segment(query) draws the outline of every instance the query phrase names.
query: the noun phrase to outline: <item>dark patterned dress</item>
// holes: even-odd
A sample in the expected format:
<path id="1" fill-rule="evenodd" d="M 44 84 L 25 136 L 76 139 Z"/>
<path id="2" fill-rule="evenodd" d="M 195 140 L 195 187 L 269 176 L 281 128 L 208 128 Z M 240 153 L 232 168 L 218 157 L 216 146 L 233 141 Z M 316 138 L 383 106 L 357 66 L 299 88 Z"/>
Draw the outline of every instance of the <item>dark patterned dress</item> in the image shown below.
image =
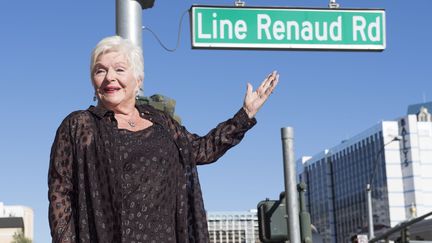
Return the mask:
<path id="1" fill-rule="evenodd" d="M 176 242 L 181 243 L 208 242 L 208 235 L 206 218 L 196 166 L 214 162 L 230 148 L 240 142 L 246 131 L 256 123 L 255 119 L 249 119 L 242 109 L 232 118 L 220 124 L 203 137 L 190 133 L 168 115 L 145 105 L 137 107 L 142 117 L 153 122 L 152 126 L 141 131 L 133 132 L 117 128 L 117 122 L 114 117 L 114 113 L 100 107 L 91 107 L 87 110 L 74 112 L 64 119 L 58 130 L 52 147 L 48 177 L 49 219 L 53 242 L 75 242 L 90 243 L 126 242 L 130 243 L 147 242 Z"/>
<path id="2" fill-rule="evenodd" d="M 122 186 L 121 190 L 126 196 L 118 204 L 122 213 L 121 219 L 122 229 L 122 242 L 142 241 L 149 242 L 176 242 L 176 193 L 181 181 L 184 181 L 179 160 L 178 152 L 174 142 L 170 138 L 168 133 L 159 125 L 154 125 L 146 129 L 138 132 L 131 132 L 127 130 L 121 130 L 119 133 L 119 168 L 123 168 L 123 172 L 117 184 Z"/>

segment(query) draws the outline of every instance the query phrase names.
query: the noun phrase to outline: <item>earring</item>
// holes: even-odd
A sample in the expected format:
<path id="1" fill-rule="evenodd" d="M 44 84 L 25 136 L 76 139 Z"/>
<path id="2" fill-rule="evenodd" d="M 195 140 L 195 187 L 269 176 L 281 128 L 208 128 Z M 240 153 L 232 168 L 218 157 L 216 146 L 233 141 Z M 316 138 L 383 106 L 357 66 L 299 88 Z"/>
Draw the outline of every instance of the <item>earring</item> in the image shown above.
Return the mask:
<path id="1" fill-rule="evenodd" d="M 136 92 L 135 99 L 138 100 L 139 98 L 139 91 L 137 90 Z"/>

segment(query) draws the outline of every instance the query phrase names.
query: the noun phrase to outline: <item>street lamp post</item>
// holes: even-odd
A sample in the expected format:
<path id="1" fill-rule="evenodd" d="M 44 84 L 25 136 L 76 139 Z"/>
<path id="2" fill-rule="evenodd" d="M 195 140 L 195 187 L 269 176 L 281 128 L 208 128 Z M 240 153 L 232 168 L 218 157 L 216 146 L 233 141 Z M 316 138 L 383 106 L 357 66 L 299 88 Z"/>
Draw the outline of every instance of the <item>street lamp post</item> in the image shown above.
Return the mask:
<path id="1" fill-rule="evenodd" d="M 368 216 L 368 223 L 369 239 L 373 239 L 375 237 L 374 234 L 373 212 L 372 208 L 372 204 L 371 187 L 376 171 L 378 167 L 379 159 L 380 155 L 384 150 L 387 145 L 395 141 L 399 141 L 403 138 L 400 136 L 394 136 L 393 139 L 383 145 L 380 149 L 376 154 L 375 160 L 373 162 L 373 170 L 370 178 L 367 185 L 366 186 L 367 204 Z"/>

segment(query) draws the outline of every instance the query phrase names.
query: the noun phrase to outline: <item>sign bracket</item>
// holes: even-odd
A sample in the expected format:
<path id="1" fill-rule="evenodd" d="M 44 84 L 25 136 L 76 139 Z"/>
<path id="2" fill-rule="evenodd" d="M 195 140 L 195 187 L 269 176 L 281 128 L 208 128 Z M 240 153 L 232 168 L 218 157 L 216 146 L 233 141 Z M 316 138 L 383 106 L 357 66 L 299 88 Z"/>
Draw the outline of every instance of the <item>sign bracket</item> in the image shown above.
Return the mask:
<path id="1" fill-rule="evenodd" d="M 340 4 L 335 1 L 337 0 L 330 0 L 328 5 L 330 9 L 331 8 L 332 9 L 336 9 L 340 7 Z"/>
<path id="2" fill-rule="evenodd" d="M 235 0 L 235 6 L 238 7 L 244 7 L 245 5 L 245 1 L 239 0 Z"/>

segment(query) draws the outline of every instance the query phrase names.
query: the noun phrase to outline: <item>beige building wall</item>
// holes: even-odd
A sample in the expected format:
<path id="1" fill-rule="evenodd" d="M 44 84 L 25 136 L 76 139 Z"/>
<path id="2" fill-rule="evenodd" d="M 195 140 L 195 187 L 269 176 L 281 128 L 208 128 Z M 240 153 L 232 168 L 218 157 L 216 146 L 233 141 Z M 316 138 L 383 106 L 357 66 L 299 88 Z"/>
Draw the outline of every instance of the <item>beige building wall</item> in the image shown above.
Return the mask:
<path id="1" fill-rule="evenodd" d="M 13 235 L 17 232 L 19 232 L 23 230 L 19 228 L 0 228 L 0 243 L 7 243 L 12 242 L 13 238 Z"/>
<path id="2" fill-rule="evenodd" d="M 24 236 L 29 239 L 33 240 L 34 236 L 34 214 L 32 209 L 28 207 L 24 206 L 17 205 L 7 206 L 2 202 L 0 202 L 0 217 L 4 218 L 11 217 L 19 217 L 23 218 L 24 226 Z M 0 237 L 7 233 L 9 229 L 0 229 Z M 15 229 L 10 236 L 11 238 L 13 235 L 17 230 L 18 229 Z M 2 241 L 1 238 L 0 239 L 0 243 L 6 242 L 10 242 L 8 241 Z"/>

